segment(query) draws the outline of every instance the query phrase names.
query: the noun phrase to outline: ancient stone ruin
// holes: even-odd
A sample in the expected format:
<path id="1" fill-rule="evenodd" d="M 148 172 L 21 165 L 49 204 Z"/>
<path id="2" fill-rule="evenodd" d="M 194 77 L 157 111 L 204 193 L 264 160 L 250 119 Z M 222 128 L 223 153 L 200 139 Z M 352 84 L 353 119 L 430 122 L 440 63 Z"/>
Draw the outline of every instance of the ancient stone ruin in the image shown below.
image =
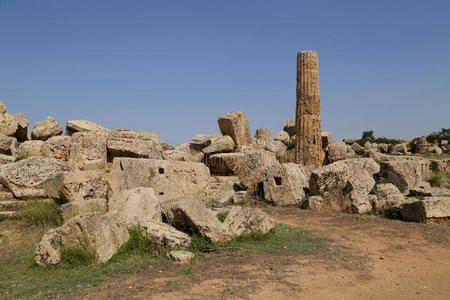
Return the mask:
<path id="1" fill-rule="evenodd" d="M 297 56 L 297 93 L 296 116 L 296 159 L 297 163 L 301 163 L 306 166 L 310 166 L 321 167 L 323 160 L 322 143 L 320 117 L 320 98 L 318 53 L 314 51 L 300 51 Z"/>
<path id="2" fill-rule="evenodd" d="M 156 133 L 122 129 L 111 130 L 93 122 L 84 120 L 69 120 L 64 128 L 51 117 L 35 124 L 32 130 L 28 128 L 28 121 L 24 115 L 9 113 L 5 104 L 0 101 L 0 215 L 13 216 L 31 201 L 46 201 L 61 205 L 64 224 L 45 233 L 36 246 L 36 263 L 43 265 L 60 263 L 62 246 L 80 247 L 91 253 L 100 261 L 108 261 L 129 238 L 128 227 L 139 226 L 146 238 L 165 247 L 185 248 L 192 240 L 188 234 L 193 232 L 214 243 L 222 243 L 242 234 L 256 231 L 267 233 L 275 226 L 274 221 L 258 207 L 288 206 L 319 211 L 334 211 L 354 213 L 397 211 L 404 220 L 422 222 L 450 217 L 450 159 L 439 155 L 448 151 L 449 130 L 408 141 L 369 138 L 357 140 L 331 141 L 331 132 L 321 132 L 318 57 L 315 51 L 301 51 L 298 55 L 296 120 L 288 120 L 274 136 L 268 128 L 258 128 L 253 139 L 246 113 L 237 111 L 218 116 L 218 134 L 196 134 L 188 143 L 173 145 L 165 144 Z M 173 260 L 182 263 L 192 259 L 192 254 L 184 251 L 173 251 L 168 254 Z M 228 215 L 223 222 L 219 221 L 217 213 L 226 211 Z"/>

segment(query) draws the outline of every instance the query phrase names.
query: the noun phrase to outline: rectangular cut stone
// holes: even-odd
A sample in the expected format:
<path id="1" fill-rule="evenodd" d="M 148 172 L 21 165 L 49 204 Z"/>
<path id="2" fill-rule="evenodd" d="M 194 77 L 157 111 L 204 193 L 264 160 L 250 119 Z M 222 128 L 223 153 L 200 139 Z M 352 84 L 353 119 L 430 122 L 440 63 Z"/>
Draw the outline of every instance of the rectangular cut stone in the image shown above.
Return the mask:
<path id="1" fill-rule="evenodd" d="M 245 112 L 236 111 L 220 116 L 219 115 L 218 123 L 222 134 L 230 136 L 232 138 L 236 145 L 249 145 L 252 139 L 251 139 L 249 127 L 247 117 Z"/>

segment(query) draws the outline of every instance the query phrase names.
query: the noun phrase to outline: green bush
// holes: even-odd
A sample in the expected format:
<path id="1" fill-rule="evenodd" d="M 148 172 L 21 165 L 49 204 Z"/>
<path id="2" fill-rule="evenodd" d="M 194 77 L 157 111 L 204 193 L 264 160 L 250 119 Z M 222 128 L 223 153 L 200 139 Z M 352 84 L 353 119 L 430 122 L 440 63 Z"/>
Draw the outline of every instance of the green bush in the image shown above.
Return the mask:
<path id="1" fill-rule="evenodd" d="M 75 247 L 65 247 L 61 249 L 61 263 L 63 264 L 76 266 L 77 265 L 87 265 L 91 264 L 94 260 L 94 256 L 87 251 L 81 248 Z"/>
<path id="2" fill-rule="evenodd" d="M 191 235 L 191 242 L 187 249 L 190 251 L 200 253 L 208 253 L 213 252 L 219 250 L 219 246 L 213 243 L 197 234 L 195 234 L 195 233 Z"/>
<path id="3" fill-rule="evenodd" d="M 32 225 L 36 225 L 56 227 L 62 225 L 62 221 L 63 222 L 61 209 L 58 204 L 39 200 L 31 200 L 27 202 L 26 206 L 17 212 L 17 217 L 25 220 Z"/>

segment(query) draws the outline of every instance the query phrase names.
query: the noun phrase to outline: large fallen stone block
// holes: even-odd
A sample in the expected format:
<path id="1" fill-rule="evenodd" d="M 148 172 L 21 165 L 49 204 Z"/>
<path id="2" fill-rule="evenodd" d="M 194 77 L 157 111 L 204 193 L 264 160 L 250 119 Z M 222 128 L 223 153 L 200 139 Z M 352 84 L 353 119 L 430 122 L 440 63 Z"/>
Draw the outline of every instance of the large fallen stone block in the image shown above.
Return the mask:
<path id="1" fill-rule="evenodd" d="M 239 186 L 240 182 L 238 176 L 211 176 L 210 181 L 209 190 L 210 188 L 210 202 L 217 204 L 217 203 L 221 204 L 230 203 L 232 200 L 236 190 L 240 188 Z"/>
<path id="2" fill-rule="evenodd" d="M 70 136 L 55 136 L 46 140 L 43 144 L 40 149 L 42 156 L 49 157 L 57 159 L 64 161 L 69 161 Z"/>
<path id="3" fill-rule="evenodd" d="M 100 131 L 105 131 L 109 130 L 100 125 L 94 122 L 85 120 L 71 120 L 66 123 L 66 133 L 69 137 L 75 133 L 79 132 Z"/>
<path id="4" fill-rule="evenodd" d="M 59 196 L 67 202 L 82 201 L 92 199 L 105 199 L 107 202 L 110 197 L 112 190 L 109 183 L 106 172 L 102 170 L 91 170 L 85 171 L 75 170 L 71 172 L 66 172 L 62 174 L 60 192 Z"/>
<path id="5" fill-rule="evenodd" d="M 238 176 L 242 185 L 246 187 L 253 186 L 264 181 L 266 171 L 273 165 L 278 163 L 275 153 L 263 150 L 251 150 L 244 153 L 233 153 L 229 155 L 214 156 L 213 159 L 217 159 L 217 164 L 214 167 L 220 166 L 219 160 L 221 160 L 225 166 Z M 211 161 L 215 163 L 216 161 Z"/>
<path id="6" fill-rule="evenodd" d="M 15 155 L 17 151 L 18 143 L 17 139 L 13 138 L 15 137 L 10 137 L 4 134 L 0 133 L 0 154 L 11 155 Z"/>
<path id="7" fill-rule="evenodd" d="M 229 213 L 224 222 L 224 225 L 229 228 L 232 233 L 236 235 L 241 235 L 246 233 L 255 232 L 259 232 L 264 234 L 268 232 L 275 226 L 275 222 L 264 212 L 260 209 L 247 207 L 245 208 L 237 206 L 232 208 Z"/>
<path id="8" fill-rule="evenodd" d="M 101 214 L 96 213 L 77 216 L 69 220 L 62 226 L 58 228 L 49 230 L 36 245 L 35 252 L 35 259 L 36 263 L 42 266 L 59 263 L 61 258 L 61 250 L 65 247 L 73 247 L 83 249 L 94 256 L 98 262 L 104 262 L 110 259 L 124 243 L 128 241 L 129 237 L 128 231 L 124 224 L 118 222 L 116 217 L 112 214 Z"/>
<path id="9" fill-rule="evenodd" d="M 32 198 L 47 197 L 58 193 L 60 178 L 63 172 L 72 171 L 72 167 L 66 163 L 52 158 L 36 157 L 33 157 L 16 162 L 4 165 L 0 167 L 0 182 L 4 185 L 18 198 L 22 197 L 27 198 Z"/>
<path id="10" fill-rule="evenodd" d="M 44 142 L 39 140 L 34 140 L 30 141 L 26 141 L 20 144 L 17 149 L 17 158 L 22 159 L 35 156 L 42 156 L 42 152 L 41 151 L 42 147 L 44 144 Z"/>
<path id="11" fill-rule="evenodd" d="M 304 188 L 308 188 L 308 183 L 305 175 L 300 165 L 293 163 L 284 163 L 282 164 L 275 164 L 267 170 L 265 179 L 263 182 L 264 193 L 265 199 L 273 204 L 278 206 L 293 205 L 297 205 L 302 202 L 305 197 Z"/>
<path id="12" fill-rule="evenodd" d="M 421 167 L 419 163 L 415 160 L 403 159 L 397 159 L 393 160 L 392 159 L 380 163 L 380 182 L 387 183 L 391 183 L 395 185 L 400 191 L 404 191 L 409 189 L 415 186 L 422 181 L 421 171 Z"/>
<path id="13" fill-rule="evenodd" d="M 126 190 L 114 195 L 109 202 L 109 208 L 111 212 L 115 212 L 119 219 L 124 223 L 128 225 L 133 225 L 142 224 L 143 222 L 152 221 L 158 222 L 162 220 L 161 205 L 152 188 L 139 187 L 134 189 Z"/>
<path id="14" fill-rule="evenodd" d="M 274 137 L 274 141 L 279 141 L 287 145 L 290 143 L 291 143 L 291 139 L 289 135 L 286 131 L 279 131 Z"/>
<path id="15" fill-rule="evenodd" d="M 232 138 L 228 136 L 221 136 L 216 139 L 214 139 L 210 145 L 202 149 L 202 152 L 206 154 L 217 153 L 227 152 L 231 152 L 234 148 L 235 144 Z"/>
<path id="16" fill-rule="evenodd" d="M 392 207 L 397 207 L 406 201 L 405 197 L 399 190 L 396 186 L 390 183 L 385 183 L 383 184 L 381 183 L 376 185 L 376 190 L 375 194 L 376 196 L 373 201 L 372 205 L 375 210 L 379 210 L 386 209 Z"/>
<path id="17" fill-rule="evenodd" d="M 220 138 L 221 136 L 217 134 L 213 134 L 209 135 L 205 134 L 200 134 L 195 136 L 194 136 L 191 140 L 189 145 L 190 149 L 197 151 L 201 151 L 209 146 L 216 140 Z"/>
<path id="18" fill-rule="evenodd" d="M 92 213 L 107 213 L 108 209 L 108 204 L 106 199 L 87 199 L 87 200 L 71 202 L 62 205 L 61 207 L 63 218 L 65 222 L 72 218 L 76 216 L 81 215 Z"/>
<path id="19" fill-rule="evenodd" d="M 425 200 L 420 200 L 410 203 L 406 203 L 402 205 L 401 210 L 402 217 L 407 221 L 424 222 L 431 218 L 446 218 L 450 217 L 450 197 L 430 197 Z"/>
<path id="20" fill-rule="evenodd" d="M 113 164 L 112 178 L 113 182 L 113 190 L 121 190 L 130 189 L 138 187 L 152 187 L 156 195 L 161 203 L 175 201 L 180 198 L 191 197 L 204 201 L 208 201 L 209 197 L 209 183 L 210 175 L 208 167 L 202 163 L 148 159 L 120 158 L 115 158 Z"/>
<path id="21" fill-rule="evenodd" d="M 164 247 L 168 247 L 172 248 L 179 247 L 187 247 L 191 242 L 191 238 L 186 233 L 182 232 L 167 224 L 159 222 L 146 221 L 139 224 L 146 238 Z"/>
<path id="22" fill-rule="evenodd" d="M 215 213 L 211 210 L 207 209 L 203 203 L 194 199 L 187 200 L 181 200 L 173 204 L 170 209 L 172 214 L 169 220 L 168 220 L 170 224 L 179 229 L 190 230 L 200 235 L 214 243 L 219 243 L 224 242 L 232 238 L 233 234 L 229 231 L 225 225 L 219 221 Z"/>
<path id="23" fill-rule="evenodd" d="M 108 131 L 88 131 L 86 132 L 79 132 L 72 135 L 69 148 L 70 150 L 69 162 L 81 170 L 88 170 L 101 169 L 106 167 L 107 159 L 107 143 Z"/>
<path id="24" fill-rule="evenodd" d="M 63 130 L 62 126 L 55 121 L 52 117 L 48 117 L 48 118 L 41 122 L 37 122 L 34 127 L 34 128 L 31 133 L 31 138 L 34 140 L 40 140 L 45 141 L 54 136 L 58 136 L 62 134 Z"/>
<path id="25" fill-rule="evenodd" d="M 150 132 L 145 132 L 121 129 L 109 131 L 107 143 L 109 161 L 111 161 L 116 157 L 150 158 L 158 159 L 162 158 L 162 147 L 157 134 Z"/>
<path id="26" fill-rule="evenodd" d="M 235 111 L 236 112 L 231 112 L 221 116 L 219 116 L 218 121 L 219 127 L 222 134 L 225 135 L 230 136 L 237 145 L 250 145 L 252 140 L 250 134 L 250 132 L 246 114 L 245 112 Z"/>
<path id="27" fill-rule="evenodd" d="M 27 140 L 28 126 L 28 121 L 26 117 L 22 114 L 12 114 L 8 112 L 5 104 L 0 101 L 2 109 L 0 111 L 0 133 L 4 134 L 11 137 L 15 137 L 20 142 Z"/>
<path id="28" fill-rule="evenodd" d="M 355 155 L 355 151 L 349 146 L 343 142 L 332 142 L 328 145 L 327 156 L 327 160 L 329 163 L 350 158 Z"/>
<path id="29" fill-rule="evenodd" d="M 359 159 L 353 159 L 341 160 L 315 170 L 311 174 L 309 184 L 310 194 L 314 196 L 323 196 L 324 207 L 347 212 L 351 212 L 362 213 L 371 210 L 371 204 L 368 195 L 375 184 L 373 175 L 379 172 L 379 166 L 372 158 L 363 158 Z"/>

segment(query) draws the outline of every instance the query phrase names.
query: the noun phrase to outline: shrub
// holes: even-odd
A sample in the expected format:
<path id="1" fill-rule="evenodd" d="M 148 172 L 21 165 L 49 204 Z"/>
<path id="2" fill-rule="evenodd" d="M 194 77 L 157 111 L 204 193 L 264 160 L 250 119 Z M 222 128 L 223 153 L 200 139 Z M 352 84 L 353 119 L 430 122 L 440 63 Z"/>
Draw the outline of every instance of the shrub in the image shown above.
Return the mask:
<path id="1" fill-rule="evenodd" d="M 295 142 L 289 142 L 287 145 L 287 150 L 294 149 L 295 147 Z"/>
<path id="2" fill-rule="evenodd" d="M 94 259 L 94 256 L 84 249 L 76 247 L 65 247 L 61 249 L 61 263 L 69 265 L 75 265 L 73 266 L 82 265 L 88 265 L 92 263 Z"/>
<path id="3" fill-rule="evenodd" d="M 191 235 L 191 242 L 188 248 L 188 250 L 193 252 L 208 253 L 216 251 L 220 248 L 215 244 L 211 242 L 197 234 L 196 235 L 195 233 Z"/>
<path id="4" fill-rule="evenodd" d="M 4 215 L 0 215 L 0 222 L 1 222 L 7 219 L 8 218 Z"/>
<path id="5" fill-rule="evenodd" d="M 36 200 L 31 200 L 26 203 L 28 204 L 18 212 L 17 217 L 24 219 L 29 223 L 33 225 L 37 225 L 46 226 L 56 227 L 62 225 L 62 214 L 60 206 L 58 204 L 44 201 Z"/>

